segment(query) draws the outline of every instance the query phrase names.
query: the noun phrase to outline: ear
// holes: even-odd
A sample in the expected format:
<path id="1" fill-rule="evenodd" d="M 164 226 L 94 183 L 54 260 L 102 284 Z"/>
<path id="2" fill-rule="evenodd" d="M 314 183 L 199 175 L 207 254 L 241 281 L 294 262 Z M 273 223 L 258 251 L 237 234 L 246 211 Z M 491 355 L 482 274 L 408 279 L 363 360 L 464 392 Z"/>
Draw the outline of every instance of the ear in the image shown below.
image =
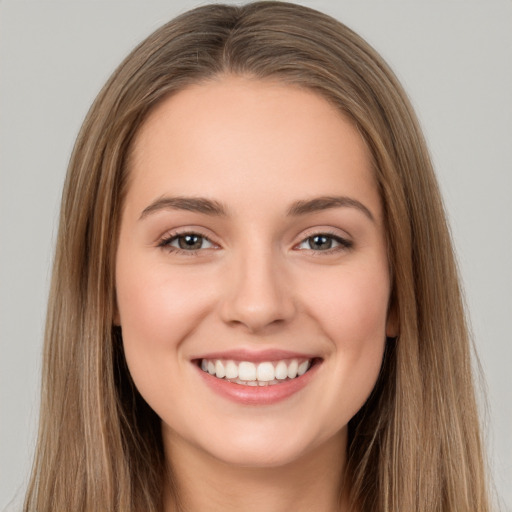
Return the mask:
<path id="1" fill-rule="evenodd" d="M 394 301 L 392 301 L 389 307 L 387 319 L 386 324 L 386 338 L 396 338 L 399 334 L 399 324 L 398 313 L 396 305 Z"/>

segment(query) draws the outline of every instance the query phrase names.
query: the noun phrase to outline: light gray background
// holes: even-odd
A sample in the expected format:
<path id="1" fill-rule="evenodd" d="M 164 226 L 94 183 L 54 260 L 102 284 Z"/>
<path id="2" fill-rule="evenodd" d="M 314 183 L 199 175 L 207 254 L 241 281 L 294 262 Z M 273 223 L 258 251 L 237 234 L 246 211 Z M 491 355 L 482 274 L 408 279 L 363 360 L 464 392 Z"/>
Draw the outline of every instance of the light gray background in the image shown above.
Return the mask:
<path id="1" fill-rule="evenodd" d="M 503 510 L 512 510 L 512 344 L 511 328 L 512 304 L 512 20 L 512 0 L 359 0 L 307 0 L 300 2 L 333 15 L 359 32 L 388 60 L 409 92 L 424 127 L 447 205 L 473 325 L 474 334 L 488 389 L 487 440 L 490 461 Z M 26 484 L 36 431 L 42 336 L 50 269 L 61 188 L 71 148 L 84 115 L 100 87 L 127 52 L 146 35 L 178 13 L 199 4 L 195 1 L 25 1 L 5 0 L 0 3 L 0 437 L 0 509 Z"/>

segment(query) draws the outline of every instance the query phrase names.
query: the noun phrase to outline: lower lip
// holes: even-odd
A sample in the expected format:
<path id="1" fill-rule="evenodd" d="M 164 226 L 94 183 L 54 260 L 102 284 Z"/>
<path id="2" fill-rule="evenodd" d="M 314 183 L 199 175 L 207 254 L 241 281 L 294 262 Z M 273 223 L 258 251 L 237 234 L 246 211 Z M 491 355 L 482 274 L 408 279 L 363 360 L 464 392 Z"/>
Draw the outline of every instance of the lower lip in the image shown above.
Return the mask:
<path id="1" fill-rule="evenodd" d="M 245 405 L 268 405 L 280 402 L 290 397 L 305 387 L 312 380 L 321 364 L 317 363 L 312 366 L 306 373 L 299 377 L 278 384 L 265 386 L 250 386 L 233 383 L 226 380 L 215 377 L 197 367 L 198 371 L 205 382 L 212 390 L 218 394 L 235 402 Z"/>

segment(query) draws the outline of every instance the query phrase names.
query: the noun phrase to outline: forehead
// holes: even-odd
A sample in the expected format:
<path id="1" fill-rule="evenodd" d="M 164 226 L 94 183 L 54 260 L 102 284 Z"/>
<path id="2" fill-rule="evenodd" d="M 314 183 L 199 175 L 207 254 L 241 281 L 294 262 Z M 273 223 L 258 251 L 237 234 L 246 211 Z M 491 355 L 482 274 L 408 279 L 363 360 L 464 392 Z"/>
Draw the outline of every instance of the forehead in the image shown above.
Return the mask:
<path id="1" fill-rule="evenodd" d="M 338 193 L 366 196 L 374 204 L 379 201 L 368 150 L 355 124 L 321 96 L 309 90 L 282 83 L 227 76 L 204 84 L 191 86 L 167 98 L 153 110 L 137 134 L 130 159 L 131 189 L 148 196 L 152 194 L 176 194 L 214 196 L 220 199 L 229 192 L 246 190 L 283 200 L 312 195 L 330 195 L 334 186 L 339 188 Z"/>

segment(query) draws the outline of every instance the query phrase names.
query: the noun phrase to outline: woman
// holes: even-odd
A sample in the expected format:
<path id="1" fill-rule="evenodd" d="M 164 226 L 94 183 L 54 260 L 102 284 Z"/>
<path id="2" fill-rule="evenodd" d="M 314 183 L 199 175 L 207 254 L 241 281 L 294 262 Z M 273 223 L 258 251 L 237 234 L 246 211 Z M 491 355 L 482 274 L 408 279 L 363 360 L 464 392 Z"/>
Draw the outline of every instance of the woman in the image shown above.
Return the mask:
<path id="1" fill-rule="evenodd" d="M 155 32 L 124 61 L 97 98 L 78 137 L 65 185 L 47 325 L 39 443 L 25 510 L 276 510 L 489 510 L 471 373 L 469 346 L 454 259 L 439 193 L 420 129 L 400 85 L 380 57 L 352 31 L 323 14 L 291 4 L 264 2 L 241 7 L 207 6 L 185 14 Z"/>

